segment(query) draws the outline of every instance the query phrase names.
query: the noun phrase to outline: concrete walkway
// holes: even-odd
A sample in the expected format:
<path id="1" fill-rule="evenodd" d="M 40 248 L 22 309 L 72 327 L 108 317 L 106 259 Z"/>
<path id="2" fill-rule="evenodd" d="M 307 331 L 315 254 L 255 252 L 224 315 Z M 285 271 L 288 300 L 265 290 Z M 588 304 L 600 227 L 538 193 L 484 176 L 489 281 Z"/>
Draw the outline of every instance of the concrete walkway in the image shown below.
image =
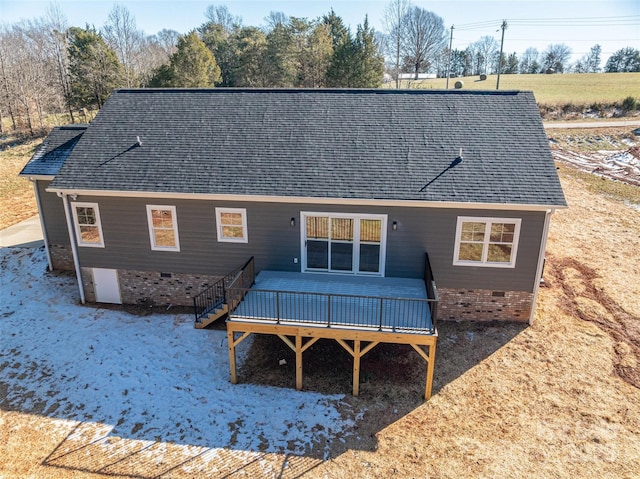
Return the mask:
<path id="1" fill-rule="evenodd" d="M 33 217 L 0 231 L 0 247 L 15 247 L 36 248 L 44 245 L 42 230 L 39 215 Z"/>
<path id="2" fill-rule="evenodd" d="M 587 122 L 583 121 L 561 122 L 544 122 L 544 129 L 569 129 L 578 128 L 582 129 L 591 128 L 600 128 L 623 127 L 640 127 L 640 119 L 638 120 L 631 120 L 591 121 Z"/>

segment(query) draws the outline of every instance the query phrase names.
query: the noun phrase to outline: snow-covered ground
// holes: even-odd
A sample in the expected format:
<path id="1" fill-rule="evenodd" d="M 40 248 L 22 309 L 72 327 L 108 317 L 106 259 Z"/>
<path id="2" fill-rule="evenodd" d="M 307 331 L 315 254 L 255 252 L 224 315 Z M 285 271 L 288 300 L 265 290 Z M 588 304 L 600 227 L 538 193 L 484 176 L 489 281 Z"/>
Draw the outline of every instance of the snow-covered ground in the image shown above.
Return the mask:
<path id="1" fill-rule="evenodd" d="M 616 151 L 604 150 L 585 153 L 562 149 L 552 149 L 552 153 L 554 160 L 563 163 L 569 164 L 581 170 L 599 175 L 607 178 L 614 179 L 640 187 L 640 147 L 633 147 L 626 151 Z"/>
<path id="2" fill-rule="evenodd" d="M 99 437 L 88 438 L 108 448 L 118 439 L 176 445 L 213 451 L 235 451 L 239 454 L 268 453 L 303 454 L 320 450 L 326 456 L 332 443 L 353 432 L 358 414 L 345 414 L 346 405 L 341 401 L 342 397 L 270 387 L 230 383 L 225 331 L 195 330 L 190 316 L 173 314 L 137 316 L 114 310 L 77 305 L 77 285 L 74 278 L 47 273 L 43 249 L 0 248 L 0 384 L 7 385 L 7 396 L 0 398 L 3 407 L 81 424 L 97 424 L 90 433 Z M 248 340 L 241 344 L 240 357 L 251 344 Z"/>

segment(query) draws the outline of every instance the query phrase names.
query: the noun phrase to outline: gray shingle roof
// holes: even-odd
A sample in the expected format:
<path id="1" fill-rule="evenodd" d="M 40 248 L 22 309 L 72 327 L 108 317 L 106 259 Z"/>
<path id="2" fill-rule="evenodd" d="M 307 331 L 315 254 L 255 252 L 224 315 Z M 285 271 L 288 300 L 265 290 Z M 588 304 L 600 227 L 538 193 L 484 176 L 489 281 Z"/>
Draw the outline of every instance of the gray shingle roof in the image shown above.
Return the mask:
<path id="1" fill-rule="evenodd" d="M 54 176 L 56 175 L 86 129 L 88 125 L 81 124 L 58 127 L 55 127 L 43 142 L 36 150 L 34 154 L 24 167 L 20 174 L 24 176 Z"/>
<path id="2" fill-rule="evenodd" d="M 209 90 L 143 89 L 115 91 L 82 137 L 52 183 L 52 189 L 101 190 L 336 198 L 556 205 L 566 204 L 532 92 L 498 92 L 407 90 L 263 90 L 217 89 Z M 461 147 L 464 160 L 456 162 Z M 138 146 L 135 137 L 139 136 L 143 145 Z"/>

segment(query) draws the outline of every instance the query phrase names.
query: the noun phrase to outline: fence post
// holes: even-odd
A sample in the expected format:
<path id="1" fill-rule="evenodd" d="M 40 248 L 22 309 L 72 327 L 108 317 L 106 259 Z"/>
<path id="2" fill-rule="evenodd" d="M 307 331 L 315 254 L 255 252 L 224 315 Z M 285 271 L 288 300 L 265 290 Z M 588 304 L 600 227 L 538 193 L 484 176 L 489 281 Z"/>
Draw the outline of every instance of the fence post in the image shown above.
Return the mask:
<path id="1" fill-rule="evenodd" d="M 276 314 L 277 324 L 280 324 L 280 308 L 279 304 L 280 304 L 279 292 L 277 290 L 276 293 Z"/>
<path id="2" fill-rule="evenodd" d="M 331 324 L 331 294 L 327 294 L 327 327 L 330 328 Z"/>
<path id="3" fill-rule="evenodd" d="M 379 331 L 382 331 L 383 309 L 384 299 L 382 298 L 380 298 L 380 302 L 379 321 Z M 395 322 L 395 319 L 394 320 Z"/>

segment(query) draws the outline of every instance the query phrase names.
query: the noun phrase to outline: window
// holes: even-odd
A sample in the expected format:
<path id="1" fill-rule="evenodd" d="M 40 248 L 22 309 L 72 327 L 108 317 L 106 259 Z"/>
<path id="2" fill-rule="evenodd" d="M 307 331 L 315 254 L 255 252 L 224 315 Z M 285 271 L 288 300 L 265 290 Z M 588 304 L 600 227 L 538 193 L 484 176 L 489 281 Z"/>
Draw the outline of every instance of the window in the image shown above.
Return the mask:
<path id="1" fill-rule="evenodd" d="M 453 265 L 482 266 L 513 268 L 515 264 L 521 219 L 459 217 L 457 223 L 456 240 Z"/>
<path id="2" fill-rule="evenodd" d="M 314 271 L 335 272 L 384 276 L 385 249 L 387 216 L 362 214 L 302 212 L 302 271 Z"/>
<path id="3" fill-rule="evenodd" d="M 180 251 L 178 234 L 176 210 L 175 206 L 151 205 L 146 205 L 151 247 L 152 250 L 165 251 Z"/>
<path id="4" fill-rule="evenodd" d="M 246 209 L 242 208 L 216 208 L 217 237 L 219 242 L 225 242 L 248 243 Z"/>
<path id="5" fill-rule="evenodd" d="M 96 203 L 71 202 L 76 234 L 78 246 L 95 247 L 104 247 L 103 237 L 98 206 Z"/>

